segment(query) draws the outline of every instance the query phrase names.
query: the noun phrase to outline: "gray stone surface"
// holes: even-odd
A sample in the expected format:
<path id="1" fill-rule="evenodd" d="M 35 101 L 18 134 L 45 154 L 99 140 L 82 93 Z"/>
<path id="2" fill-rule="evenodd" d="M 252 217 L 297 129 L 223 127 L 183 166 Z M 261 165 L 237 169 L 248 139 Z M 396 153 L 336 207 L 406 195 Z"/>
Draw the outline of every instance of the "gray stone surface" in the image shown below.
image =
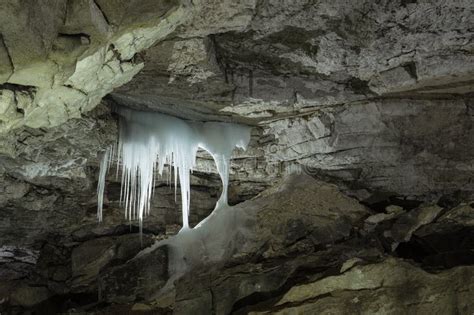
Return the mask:
<path id="1" fill-rule="evenodd" d="M 435 260 L 427 252 L 436 242 L 413 248 L 415 252 L 407 252 L 411 239 L 411 234 L 406 237 L 406 248 L 394 254 L 411 260 L 394 259 L 390 257 L 393 253 L 384 231 L 403 230 L 400 226 L 401 218 L 389 221 L 377 229 L 366 229 L 361 225 L 370 212 L 336 190 L 334 186 L 316 182 L 304 177 L 294 177 L 280 186 L 273 187 L 252 200 L 236 206 L 235 211 L 256 211 L 256 224 L 250 227 L 250 246 L 243 241 L 244 256 L 235 255 L 221 268 L 199 268 L 178 280 L 175 289 L 175 314 L 188 314 L 193 311 L 199 314 L 301 314 L 322 313 L 349 314 L 354 312 L 391 314 L 412 312 L 469 313 L 473 306 L 469 298 L 472 294 L 472 266 L 455 267 L 461 265 L 472 264 L 473 259 L 454 258 L 453 252 L 457 250 L 468 257 L 472 240 L 472 231 L 451 235 L 451 241 L 458 240 L 458 244 L 450 243 L 451 249 L 438 247 L 438 259 L 443 255 L 451 258 L 451 269 L 440 272 L 444 263 L 441 259 Z M 440 234 L 428 228 L 443 220 L 441 216 L 429 223 L 421 213 L 432 215 L 434 206 L 407 211 L 410 218 L 420 220 L 409 227 L 417 236 L 414 241 L 420 244 L 458 231 L 454 226 Z M 454 217 L 464 210 L 458 207 L 447 211 L 445 216 Z M 474 215 L 474 211 L 470 211 L 467 220 Z M 423 268 L 430 269 L 431 273 L 426 272 Z M 350 230 L 346 230 L 345 222 Z"/>
<path id="2" fill-rule="evenodd" d="M 33 1 L 5 0 L 0 7 L 0 279 L 0 312 L 18 314 L 30 311 L 47 314 L 72 311 L 93 313 L 152 312 L 167 314 L 288 313 L 375 313 L 472 313 L 472 272 L 473 256 L 474 145 L 474 88 L 473 3 L 469 0 L 369 1 L 192 0 L 128 1 L 123 0 Z M 116 119 L 109 109 L 116 104 L 144 110 L 158 111 L 193 120 L 239 122 L 254 126 L 248 151 L 235 150 L 231 166 L 229 201 L 251 218 L 248 227 L 253 233 L 227 261 L 204 267 L 178 280 L 174 291 L 158 294 L 168 279 L 166 249 L 161 249 L 139 259 L 132 259 L 141 248 L 137 223 L 125 221 L 119 203 L 120 185 L 112 169 L 107 180 L 103 224 L 97 224 L 95 192 L 100 155 L 117 137 Z M 176 233 L 180 227 L 179 199 L 163 180 L 158 180 L 150 216 L 144 221 L 143 247 Z M 222 187 L 210 155 L 199 151 L 196 169 L 191 179 L 191 223 L 196 224 L 211 212 Z M 305 175 L 285 186 L 279 181 L 290 173 Z"/>
<path id="3" fill-rule="evenodd" d="M 113 268 L 101 275 L 99 279 L 99 298 L 104 301 L 118 303 L 123 303 L 144 300 L 148 300 L 157 294 L 166 283 L 169 277 L 168 270 L 168 259 L 166 247 L 160 247 L 148 255 L 131 259 L 124 264 Z"/>

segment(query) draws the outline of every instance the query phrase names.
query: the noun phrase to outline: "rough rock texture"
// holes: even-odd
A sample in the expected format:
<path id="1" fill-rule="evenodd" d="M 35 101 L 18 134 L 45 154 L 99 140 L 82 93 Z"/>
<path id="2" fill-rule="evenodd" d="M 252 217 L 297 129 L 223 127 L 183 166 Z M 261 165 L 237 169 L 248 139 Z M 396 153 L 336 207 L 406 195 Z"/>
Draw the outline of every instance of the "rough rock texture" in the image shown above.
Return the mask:
<path id="1" fill-rule="evenodd" d="M 292 1 L 270 0 L 67 0 L 4 0 L 0 6 L 0 312 L 53 314 L 58 312 L 195 314 L 404 313 L 469 314 L 473 313 L 474 213 L 474 101 L 474 4 L 471 0 Z M 117 136 L 116 118 L 110 109 L 116 105 L 162 112 L 193 120 L 238 122 L 254 126 L 248 151 L 235 151 L 231 167 L 229 199 L 235 211 L 246 213 L 249 235 L 240 241 L 243 246 L 226 261 L 201 267 L 177 280 L 173 290 L 160 291 L 169 279 L 168 252 L 164 247 L 140 258 L 133 258 L 143 248 L 176 233 L 180 227 L 180 199 L 162 178 L 158 180 L 150 216 L 144 221 L 142 242 L 137 234 L 137 223 L 125 221 L 119 202 L 120 186 L 113 167 L 107 180 L 103 224 L 97 224 L 95 192 L 100 155 Z M 211 212 L 222 188 L 210 155 L 199 151 L 196 169 L 191 178 L 191 223 L 196 224 Z M 284 185 L 280 181 L 292 172 L 301 176 Z"/>
<path id="2" fill-rule="evenodd" d="M 398 219 L 379 225 L 375 228 L 363 226 L 364 220 L 371 212 L 339 192 L 335 187 L 312 180 L 305 175 L 291 178 L 281 186 L 270 189 L 253 200 L 240 204 L 232 210 L 257 212 L 257 225 L 253 227 L 255 236 L 258 240 L 252 246 L 242 245 L 246 250 L 246 256 L 237 255 L 230 259 L 223 269 L 191 272 L 177 282 L 175 314 L 187 314 L 194 312 L 201 314 L 247 314 L 260 313 L 295 314 L 308 313 L 347 314 L 356 312 L 367 313 L 387 313 L 424 312 L 434 310 L 449 314 L 458 312 L 469 314 L 474 305 L 468 301 L 472 294 L 472 267 L 460 267 L 453 270 L 431 275 L 420 269 L 442 265 L 416 264 L 388 257 L 394 254 L 389 244 L 392 240 L 389 231 L 394 229 L 400 221 L 407 221 L 411 212 L 399 214 Z M 412 252 L 411 256 L 405 253 L 403 257 L 418 260 L 419 253 Z M 459 210 L 455 208 L 446 212 L 455 215 Z M 428 222 L 419 218 L 418 225 Z M 450 244 L 458 249 L 459 245 Z M 472 236 L 467 236 L 472 242 Z"/>
<path id="3" fill-rule="evenodd" d="M 473 269 L 469 267 L 460 267 L 436 274 L 431 274 L 421 270 L 408 263 L 393 259 L 388 259 L 380 263 L 355 266 L 348 271 L 316 281 L 295 286 L 279 298 L 272 309 L 264 311 L 250 311 L 249 314 L 303 314 L 307 313 L 328 314 L 347 314 L 356 312 L 365 313 L 397 314 L 430 313 L 435 310 L 441 314 L 470 314 L 473 310 L 473 306 L 469 301 L 474 289 L 470 280 L 473 276 Z M 410 292 L 406 291 L 406 287 L 410 287 Z"/>
<path id="4" fill-rule="evenodd" d="M 143 64 L 133 59 L 135 53 L 170 33 L 174 26 L 173 20 L 181 15 L 177 1 L 151 1 L 137 5 L 128 1 L 116 1 L 113 6 L 91 0 L 81 1 L 29 1 L 7 0 L 0 11 L 1 57 L 3 62 L 0 71 L 1 85 L 0 94 L 2 98 L 0 104 L 0 133 L 23 126 L 36 128 L 43 127 L 54 127 L 72 118 L 77 118 L 97 105 L 103 97 L 117 87 L 127 82 L 142 68 Z M 17 90 L 23 91 L 25 89 L 30 93 L 30 99 L 22 103 L 16 99 Z M 148 36 L 139 36 L 144 29 L 149 29 Z M 136 36 L 130 36 L 130 32 L 137 32 Z"/>
<path id="5" fill-rule="evenodd" d="M 156 295 L 169 278 L 167 252 L 166 247 L 161 247 L 148 255 L 132 259 L 125 264 L 111 269 L 100 276 L 99 285 L 100 285 L 99 298 L 101 300 L 114 303 L 121 303 L 132 302 L 138 300 L 149 300 L 151 296 Z M 92 274 L 97 276 L 97 273 Z"/>
<path id="6" fill-rule="evenodd" d="M 344 1 L 297 1 L 290 4 L 283 1 L 257 1 L 253 18 L 245 22 L 240 30 L 217 32 L 200 24 L 192 26 L 216 34 L 208 38 L 187 38 L 187 31 L 178 38 L 158 44 L 144 54 L 145 68 L 133 81 L 113 93 L 113 98 L 122 99 L 128 104 L 135 102 L 147 107 L 153 107 L 183 115 L 187 111 L 209 114 L 209 108 L 261 120 L 271 119 L 284 115 L 313 111 L 322 106 L 341 104 L 382 95 L 397 95 L 403 93 L 420 97 L 448 94 L 464 94 L 472 92 L 473 61 L 472 56 L 472 30 L 467 27 L 472 20 L 472 4 L 467 1 L 446 2 L 362 1 L 351 3 Z M 220 12 L 222 19 L 226 13 Z"/>

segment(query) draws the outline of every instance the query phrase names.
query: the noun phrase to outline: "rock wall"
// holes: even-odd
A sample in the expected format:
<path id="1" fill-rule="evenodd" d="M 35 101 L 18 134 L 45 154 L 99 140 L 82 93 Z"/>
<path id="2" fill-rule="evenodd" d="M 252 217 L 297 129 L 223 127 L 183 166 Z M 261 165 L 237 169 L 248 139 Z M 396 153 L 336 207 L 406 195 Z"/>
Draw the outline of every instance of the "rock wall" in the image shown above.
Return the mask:
<path id="1" fill-rule="evenodd" d="M 111 313 L 214 314 L 411 313 L 472 314 L 474 166 L 474 56 L 474 5 L 470 0 L 322 1 L 247 0 L 243 1 L 187 0 L 132 1 L 84 0 L 4 0 L 0 6 L 0 313 Z M 95 195 L 99 160 L 102 153 L 117 137 L 117 120 L 111 110 L 115 105 L 166 113 L 190 120 L 239 122 L 254 127 L 248 151 L 235 151 L 231 167 L 229 199 L 237 215 L 243 215 L 247 234 L 236 240 L 242 246 L 225 260 L 202 266 L 170 283 L 169 248 L 156 246 L 156 242 L 176 234 L 180 227 L 180 199 L 162 178 L 158 180 L 149 218 L 145 219 L 142 239 L 137 235 L 137 223 L 126 221 L 118 201 L 121 187 L 113 166 L 107 181 L 103 224 L 97 224 Z M 199 151 L 196 169 L 191 178 L 191 221 L 194 226 L 211 212 L 222 187 L 211 157 Z M 147 254 L 135 255 L 148 246 Z"/>

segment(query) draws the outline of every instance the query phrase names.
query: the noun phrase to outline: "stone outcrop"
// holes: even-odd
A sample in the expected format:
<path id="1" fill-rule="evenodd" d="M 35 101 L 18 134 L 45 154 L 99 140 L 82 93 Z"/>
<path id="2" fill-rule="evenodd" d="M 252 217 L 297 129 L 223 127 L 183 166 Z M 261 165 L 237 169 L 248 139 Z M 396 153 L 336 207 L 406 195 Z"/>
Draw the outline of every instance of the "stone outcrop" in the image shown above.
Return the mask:
<path id="1" fill-rule="evenodd" d="M 99 300 L 115 303 L 122 303 L 146 300 L 150 300 L 150 298 L 159 294 L 160 289 L 163 288 L 169 278 L 168 267 L 168 257 L 166 247 L 160 247 L 148 255 L 134 258 L 123 265 L 111 269 L 100 276 L 99 283 Z M 98 273 L 93 273 L 96 277 Z"/>
<path id="2" fill-rule="evenodd" d="M 76 118 L 98 105 L 101 99 L 115 88 L 127 82 L 143 67 L 143 63 L 134 59 L 135 54 L 171 32 L 177 24 L 174 20 L 181 16 L 177 1 L 151 1 L 138 5 L 125 1 L 118 1 L 112 6 L 103 1 L 49 1 L 39 2 L 31 1 L 26 4 L 16 0 L 9 0 L 2 7 L 0 12 L 1 54 L 2 66 L 0 70 L 1 85 L 0 118 L 0 132 L 4 133 L 10 130 L 24 126 L 36 128 L 57 126 L 69 119 Z M 31 97 L 26 101 L 21 102 L 16 98 L 26 89 Z M 146 29 L 153 34 L 146 36 L 139 36 Z M 130 36 L 130 32 L 138 32 L 134 36 Z"/>
<path id="3" fill-rule="evenodd" d="M 361 224 L 371 212 L 339 192 L 332 186 L 313 182 L 303 176 L 294 178 L 279 188 L 273 188 L 254 199 L 236 206 L 234 210 L 249 209 L 258 213 L 255 235 L 264 245 L 251 251 L 243 244 L 251 258 L 236 256 L 218 270 L 197 270 L 177 281 L 174 314 L 187 314 L 194 312 L 201 314 L 258 314 L 332 313 L 341 314 L 357 312 L 377 312 L 394 313 L 435 311 L 450 313 L 472 311 L 472 303 L 468 302 L 473 290 L 470 279 L 473 271 L 471 267 L 459 267 L 448 271 L 428 273 L 422 269 L 441 265 L 429 264 L 428 260 L 420 260 L 421 253 L 412 252 L 411 256 L 406 252 L 393 253 L 390 245 L 391 235 L 387 233 L 397 227 L 404 218 L 414 216 L 402 212 L 399 218 L 380 225 L 375 229 L 369 229 Z M 421 265 L 389 257 L 394 254 L 420 261 Z M 455 216 L 459 209 L 455 208 L 447 212 L 445 216 Z M 418 216 L 417 227 L 426 223 L 426 218 Z M 431 208 L 420 208 L 411 211 L 426 212 Z M 467 262 L 462 260 L 461 265 Z"/>
<path id="4" fill-rule="evenodd" d="M 437 274 L 428 273 L 400 260 L 388 259 L 380 263 L 357 265 L 346 272 L 293 287 L 276 301 L 273 308 L 263 311 L 251 311 L 247 314 L 274 314 L 323 313 L 347 314 L 356 312 L 389 314 L 402 313 L 426 313 L 437 312 L 447 314 L 461 313 L 468 314 L 473 311 L 473 307 L 469 300 L 472 294 L 473 289 L 471 281 L 473 269 L 469 267 L 460 267 Z"/>

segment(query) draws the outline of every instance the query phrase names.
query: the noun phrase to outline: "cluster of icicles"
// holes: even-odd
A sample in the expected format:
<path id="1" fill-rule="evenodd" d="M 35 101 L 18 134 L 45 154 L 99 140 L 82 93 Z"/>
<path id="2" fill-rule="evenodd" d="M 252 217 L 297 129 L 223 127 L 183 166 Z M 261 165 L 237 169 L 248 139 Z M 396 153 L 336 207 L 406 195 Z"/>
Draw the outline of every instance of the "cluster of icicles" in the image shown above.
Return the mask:
<path id="1" fill-rule="evenodd" d="M 250 127 L 229 123 L 207 122 L 195 122 L 185 121 L 178 118 L 158 113 L 137 111 L 121 107 L 115 110 L 120 115 L 118 144 L 107 149 L 101 163 L 98 186 L 98 220 L 102 221 L 103 200 L 106 174 L 112 162 L 117 160 L 117 176 L 121 165 L 121 186 L 120 201 L 125 209 L 125 217 L 130 220 L 139 220 L 141 230 L 144 217 L 150 212 L 150 202 L 153 195 L 155 183 L 155 170 L 161 176 L 165 167 L 169 169 L 168 173 L 171 178 L 172 167 L 176 194 L 178 178 L 181 195 L 183 229 L 189 229 L 190 189 L 190 174 L 195 165 L 198 148 L 204 149 L 211 154 L 215 162 L 222 181 L 223 187 L 222 193 L 216 207 L 227 205 L 227 190 L 229 178 L 229 165 L 232 152 L 235 147 L 246 148 L 250 138 Z"/>

